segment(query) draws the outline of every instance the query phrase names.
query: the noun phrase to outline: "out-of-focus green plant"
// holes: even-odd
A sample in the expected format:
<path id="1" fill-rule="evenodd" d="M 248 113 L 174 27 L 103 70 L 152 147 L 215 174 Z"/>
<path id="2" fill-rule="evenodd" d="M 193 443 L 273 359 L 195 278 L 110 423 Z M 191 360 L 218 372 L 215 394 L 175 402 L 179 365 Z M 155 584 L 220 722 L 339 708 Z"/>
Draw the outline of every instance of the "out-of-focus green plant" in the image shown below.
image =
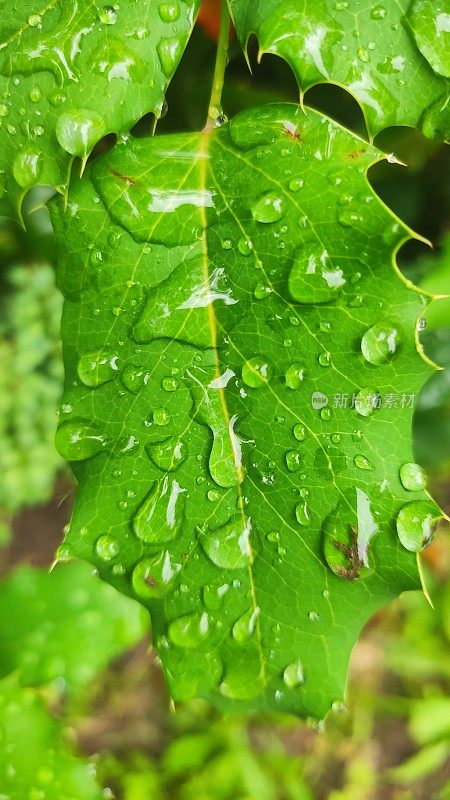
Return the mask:
<path id="1" fill-rule="evenodd" d="M 57 704 L 61 713 L 63 698 L 69 697 L 72 702 L 86 685 L 112 658 L 138 642 L 144 635 L 146 624 L 145 615 L 139 607 L 99 581 L 84 563 L 73 563 L 59 566 L 52 574 L 27 567 L 17 569 L 0 587 L 0 615 L 2 622 L 0 636 L 0 798 L 11 800 L 95 800 L 106 797 L 95 779 L 95 765 L 73 754 L 74 737 L 69 728 L 70 718 L 57 719 L 50 711 Z"/>
<path id="2" fill-rule="evenodd" d="M 53 269 L 48 264 L 38 263 L 30 265 L 15 265 L 3 269 L 0 279 L 3 283 L 0 310 L 0 515 L 5 523 L 11 514 L 24 506 L 45 502 L 51 495 L 56 473 L 63 463 L 54 446 L 57 404 L 61 394 L 63 373 L 59 342 L 59 330 L 62 302 L 60 295 L 55 286 Z"/>

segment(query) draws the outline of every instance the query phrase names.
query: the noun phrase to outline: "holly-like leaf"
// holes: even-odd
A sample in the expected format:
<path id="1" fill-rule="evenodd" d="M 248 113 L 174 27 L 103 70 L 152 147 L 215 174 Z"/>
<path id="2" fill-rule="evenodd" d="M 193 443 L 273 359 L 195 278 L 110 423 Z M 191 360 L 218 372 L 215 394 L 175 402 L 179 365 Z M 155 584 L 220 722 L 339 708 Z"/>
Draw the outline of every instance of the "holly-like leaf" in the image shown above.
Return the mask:
<path id="1" fill-rule="evenodd" d="M 86 760 L 73 755 L 64 739 L 65 733 L 63 726 L 51 717 L 42 699 L 35 690 L 21 688 L 15 675 L 0 681 L 0 700 L 2 748 L 0 759 L 0 784 L 3 796 L 11 800 L 22 800 L 26 797 L 45 798 L 49 800 L 100 800 L 105 796 L 95 779 L 95 767 Z"/>
<path id="2" fill-rule="evenodd" d="M 16 570 L 0 587 L 0 612 L 3 620 L 0 635 L 0 676 L 16 671 L 22 684 L 36 686 L 62 680 L 65 689 L 73 693 L 87 684 L 114 657 L 141 640 L 145 632 L 144 611 L 137 605 L 117 594 L 112 588 L 101 583 L 85 563 L 73 563 L 59 566 L 50 573 L 25 567 Z M 8 614 L 8 609 L 15 609 L 14 615 Z"/>
<path id="3" fill-rule="evenodd" d="M 76 554 L 97 565 L 101 576 L 151 609 L 155 642 L 174 698 L 204 695 L 222 707 L 271 708 L 320 717 L 343 695 L 348 658 L 360 628 L 375 610 L 403 590 L 419 587 L 415 552 L 432 536 L 431 519 L 439 512 L 424 491 L 425 475 L 412 459 L 410 433 L 415 395 L 432 370 L 416 351 L 415 329 L 424 301 L 396 272 L 392 253 L 410 233 L 376 197 L 365 177 L 368 166 L 385 156 L 360 138 L 316 112 L 289 105 L 273 105 L 243 113 L 219 130 L 142 140 L 122 145 L 92 165 L 83 181 L 72 186 L 67 210 L 55 203 L 52 214 L 59 242 L 59 281 L 66 298 L 63 327 L 67 390 L 57 439 L 59 450 L 73 464 L 79 487 L 72 523 L 60 557 Z"/>
<path id="4" fill-rule="evenodd" d="M 167 86 L 178 64 L 193 26 L 200 0 L 173 0 L 158 3 L 151 0 L 124 0 L 119 4 L 108 5 L 100 0 L 53 1 L 46 5 L 27 0 L 15 4 L 7 0 L 0 0 L 0 213 L 14 215 L 26 191 L 36 183 L 54 186 L 61 192 L 66 192 L 73 156 L 86 158 L 99 139 L 109 133 L 126 135 L 137 120 L 149 111 L 160 116 Z"/>
<path id="5" fill-rule="evenodd" d="M 317 83 L 332 82 L 345 88 L 357 99 L 364 113 L 369 133 L 374 135 L 384 128 L 394 125 L 420 126 L 427 137 L 446 138 L 450 135 L 450 111 L 448 82 L 440 75 L 448 75 L 445 69 L 444 37 L 447 32 L 449 15 L 442 12 L 445 3 L 432 0 L 416 0 L 411 19 L 420 53 L 405 17 L 411 0 L 378 3 L 373 0 L 305 0 L 302 4 L 295 0 L 267 0 L 263 3 L 249 3 L 245 0 L 229 0 L 229 5 L 240 40 L 245 50 L 251 34 L 257 35 L 260 56 L 267 52 L 279 55 L 291 66 L 297 78 L 302 93 Z M 434 34 L 432 28 L 435 22 L 441 29 Z M 422 51 L 429 63 L 421 56 Z"/>
<path id="6" fill-rule="evenodd" d="M 450 8 L 447 0 L 413 0 L 408 15 L 409 22 L 413 31 L 419 49 L 435 72 L 446 77 L 450 77 Z"/>

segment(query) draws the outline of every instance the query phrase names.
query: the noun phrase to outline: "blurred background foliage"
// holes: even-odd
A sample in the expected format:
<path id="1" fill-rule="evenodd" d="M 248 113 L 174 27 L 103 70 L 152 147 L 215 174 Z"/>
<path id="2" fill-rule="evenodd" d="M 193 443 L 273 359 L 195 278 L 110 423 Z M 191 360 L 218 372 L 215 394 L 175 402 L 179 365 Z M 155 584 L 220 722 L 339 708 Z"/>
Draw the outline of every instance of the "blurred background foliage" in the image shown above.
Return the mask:
<path id="1" fill-rule="evenodd" d="M 62 304 L 54 279 L 55 247 L 45 203 L 52 191 L 43 187 L 29 192 L 24 205 L 24 228 L 0 218 L 0 800 L 278 800 L 450 800 L 450 541 L 444 527 L 423 557 L 425 579 L 435 607 L 434 611 L 421 593 L 407 593 L 377 615 L 366 628 L 352 658 L 346 707 L 338 706 L 319 725 L 284 717 L 221 717 L 201 700 L 172 708 L 148 639 L 149 618 L 136 604 L 100 582 L 88 565 L 72 562 L 48 570 L 70 514 L 74 484 L 52 445 L 63 378 L 58 328 Z M 413 129 L 397 128 L 380 133 L 375 143 L 386 152 L 392 152 L 408 166 L 379 163 L 368 174 L 375 191 L 392 210 L 432 243 L 432 249 L 418 242 L 406 243 L 397 256 L 403 273 L 430 294 L 450 293 L 450 160 L 448 147 L 429 142 Z M 414 437 L 417 460 L 429 471 L 431 491 L 450 513 L 450 300 L 440 299 L 425 309 L 421 342 L 428 357 L 441 366 L 422 391 L 415 412 Z M 197 28 L 167 97 L 167 113 L 158 125 L 158 133 L 203 127 L 210 84 L 214 25 L 206 15 L 206 31 Z M 279 100 L 299 100 L 295 80 L 283 61 L 267 56 L 257 65 L 254 42 L 250 45 L 251 75 L 236 43 L 232 41 L 224 105 L 229 116 L 246 107 Z M 364 117 L 354 100 L 337 86 L 316 86 L 307 93 L 306 102 L 365 136 Z M 147 116 L 136 125 L 133 136 L 149 135 L 155 121 Z M 94 157 L 114 143 L 106 138 L 96 149 Z"/>

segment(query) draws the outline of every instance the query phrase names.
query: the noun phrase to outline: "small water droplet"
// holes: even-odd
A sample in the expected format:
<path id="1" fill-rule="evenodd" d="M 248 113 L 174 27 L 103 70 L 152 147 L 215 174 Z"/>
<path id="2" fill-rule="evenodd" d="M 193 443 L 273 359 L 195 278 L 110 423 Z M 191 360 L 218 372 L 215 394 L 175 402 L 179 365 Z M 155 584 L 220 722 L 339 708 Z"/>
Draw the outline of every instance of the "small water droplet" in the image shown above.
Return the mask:
<path id="1" fill-rule="evenodd" d="M 12 166 L 14 177 L 19 186 L 23 188 L 27 188 L 33 185 L 39 178 L 42 168 L 42 160 L 41 153 L 31 142 L 18 151 L 14 159 Z"/>
<path id="2" fill-rule="evenodd" d="M 132 583 L 134 590 L 139 597 L 145 600 L 164 597 L 172 587 L 174 579 L 181 569 L 181 564 L 172 562 L 169 551 L 163 551 L 161 554 L 141 559 L 135 567 L 132 574 Z"/>
<path id="3" fill-rule="evenodd" d="M 110 561 L 116 556 L 117 556 L 120 550 L 120 545 L 116 538 L 108 534 L 103 534 L 97 539 L 95 547 L 96 553 L 102 561 Z"/>
<path id="4" fill-rule="evenodd" d="M 298 363 L 294 363 L 286 370 L 285 375 L 285 381 L 287 387 L 294 390 L 299 389 L 304 379 L 305 375 L 305 370 L 303 366 Z"/>
<path id="5" fill-rule="evenodd" d="M 32 27 L 40 27 L 42 24 L 42 18 L 40 14 L 33 14 L 28 17 L 27 21 L 29 26 Z"/>
<path id="6" fill-rule="evenodd" d="M 380 322 L 371 327 L 363 336 L 361 342 L 361 350 L 365 360 L 374 365 L 378 365 L 386 361 L 394 355 L 400 342 L 400 337 L 398 327 L 388 322 Z"/>
<path id="7" fill-rule="evenodd" d="M 178 380 L 172 376 L 168 376 L 163 379 L 161 384 L 163 389 L 168 392 L 172 392 L 176 391 L 179 385 Z"/>
<path id="8" fill-rule="evenodd" d="M 208 584 L 203 587 L 202 595 L 204 604 L 208 610 L 217 610 L 222 609 L 224 598 L 230 587 L 228 583 L 221 583 L 219 584 Z"/>
<path id="9" fill-rule="evenodd" d="M 117 22 L 117 12 L 114 7 L 110 6 L 104 6 L 99 14 L 99 18 L 102 24 L 113 25 Z"/>
<path id="10" fill-rule="evenodd" d="M 379 408 L 381 404 L 381 397 L 379 393 L 376 389 L 366 387 L 359 391 L 355 398 L 355 408 L 358 414 L 364 417 L 367 417 L 371 415 L 375 409 Z"/>
<path id="11" fill-rule="evenodd" d="M 246 643 L 254 634 L 257 619 L 260 613 L 259 606 L 246 612 L 234 623 L 232 630 L 232 634 L 235 640 L 240 644 Z"/>
<path id="12" fill-rule="evenodd" d="M 289 183 L 289 190 L 295 193 L 299 191 L 304 185 L 304 181 L 303 179 L 293 178 Z"/>
<path id="13" fill-rule="evenodd" d="M 328 367 L 330 365 L 331 361 L 331 353 L 327 351 L 323 351 L 323 352 L 319 354 L 318 359 L 319 364 L 324 367 Z"/>
<path id="14" fill-rule="evenodd" d="M 300 423 L 298 423 L 294 425 L 293 430 L 294 437 L 299 441 L 304 441 L 306 437 L 306 433 L 305 426 Z"/>
<path id="15" fill-rule="evenodd" d="M 83 384 L 91 388 L 95 388 L 114 379 L 118 371 L 118 356 L 113 351 L 105 349 L 101 349 L 84 355 L 79 360 L 77 369 L 79 377 Z"/>
<path id="16" fill-rule="evenodd" d="M 308 526 L 310 523 L 310 515 L 308 506 L 306 502 L 301 502 L 296 505 L 295 510 L 295 515 L 298 523 L 304 527 Z"/>
<path id="17" fill-rule="evenodd" d="M 171 416 L 168 410 L 164 408 L 158 408 L 153 411 L 153 421 L 156 425 L 163 426 L 168 425 L 171 419 Z"/>
<path id="18" fill-rule="evenodd" d="M 283 680 L 287 687 L 291 689 L 304 684 L 305 679 L 302 664 L 300 660 L 296 660 L 288 665 L 285 669 L 283 675 Z"/>
<path id="19" fill-rule="evenodd" d="M 354 458 L 354 462 L 356 466 L 360 469 L 369 471 L 373 469 L 373 465 L 365 456 L 361 454 L 357 454 Z"/>
<path id="20" fill-rule="evenodd" d="M 240 253 L 244 256 L 249 256 L 253 250 L 253 244 L 251 240 L 245 238 L 241 238 L 238 242 L 238 249 Z"/>
<path id="21" fill-rule="evenodd" d="M 184 616 L 171 622 L 169 626 L 168 632 L 170 640 L 177 646 L 182 648 L 191 649 L 197 648 L 206 638 L 209 633 L 209 618 L 206 611 L 201 614 L 196 613 Z"/>
<path id="22" fill-rule="evenodd" d="M 317 243 L 316 245 L 305 245 L 296 252 L 293 265 L 288 278 L 288 285 L 290 293 L 294 300 L 303 304 L 325 303 L 334 300 L 346 282 L 341 269 L 331 263 L 327 250 Z"/>
<path id="23" fill-rule="evenodd" d="M 255 298 L 260 300 L 265 298 L 273 292 L 273 288 L 264 281 L 259 281 L 255 288 L 254 293 Z"/>
<path id="24" fill-rule="evenodd" d="M 286 464 L 288 471 L 295 472 L 299 470 L 302 465 L 302 459 L 301 455 L 298 451 L 292 450 L 287 451 L 285 456 Z"/>
<path id="25" fill-rule="evenodd" d="M 251 208 L 251 212 L 254 220 L 263 223 L 272 223 L 281 219 L 285 212 L 285 200 L 281 195 L 275 192 L 270 191 L 261 195 Z"/>
<path id="26" fill-rule="evenodd" d="M 396 523 L 398 536 L 401 543 L 406 549 L 412 552 L 418 552 L 425 548 L 431 541 L 434 535 L 435 523 L 439 515 L 436 508 L 429 503 L 422 501 L 415 501 L 403 506 L 398 515 Z"/>
<path id="27" fill-rule="evenodd" d="M 42 97 L 42 93 L 39 87 L 38 86 L 34 86 L 30 91 L 30 100 L 35 103 L 40 101 Z"/>
<path id="28" fill-rule="evenodd" d="M 256 356 L 246 361 L 242 368 L 242 381 L 248 386 L 252 388 L 260 388 L 268 383 L 272 375 L 272 366 L 261 356 Z"/>
<path id="29" fill-rule="evenodd" d="M 404 488 L 409 491 L 420 491 L 426 488 L 427 482 L 427 476 L 423 468 L 417 463 L 410 462 L 402 465 L 400 469 L 400 479 Z"/>
<path id="30" fill-rule="evenodd" d="M 175 538 L 180 530 L 184 520 L 186 500 L 186 490 L 181 487 L 177 481 L 166 476 L 159 480 L 155 481 L 150 491 L 134 516 L 132 523 L 135 534 L 144 541 L 152 543 L 159 543 L 169 541 Z"/>
<path id="31" fill-rule="evenodd" d="M 138 394 L 148 383 L 149 374 L 142 369 L 142 367 L 132 364 L 127 364 L 122 371 L 120 376 L 123 386 L 129 391 L 134 394 Z"/>
<path id="32" fill-rule="evenodd" d="M 384 19 L 384 18 L 386 14 L 386 10 L 384 6 L 382 5 L 377 5 L 372 8 L 370 12 L 370 17 L 375 20 L 379 20 Z"/>
<path id="33" fill-rule="evenodd" d="M 241 514 L 235 516 L 226 523 L 215 530 L 209 531 L 198 531 L 198 538 L 206 554 L 216 566 L 227 569 L 245 569 L 252 561 L 252 554 L 249 541 L 251 530 L 251 521 Z"/>

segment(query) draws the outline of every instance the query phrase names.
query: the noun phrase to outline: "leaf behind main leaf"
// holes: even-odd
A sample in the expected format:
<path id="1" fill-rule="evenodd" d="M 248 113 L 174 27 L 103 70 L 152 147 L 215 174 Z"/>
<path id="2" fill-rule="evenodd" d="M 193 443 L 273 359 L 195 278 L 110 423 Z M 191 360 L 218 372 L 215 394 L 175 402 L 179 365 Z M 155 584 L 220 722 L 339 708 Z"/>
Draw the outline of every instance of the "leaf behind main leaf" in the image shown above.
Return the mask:
<path id="1" fill-rule="evenodd" d="M 96 143 L 107 134 L 127 135 L 131 127 L 146 113 L 160 115 L 167 86 L 178 64 L 192 29 L 201 0 L 183 0 L 158 3 L 151 0 L 124 0 L 118 5 L 107 5 L 98 0 L 54 1 L 43 7 L 36 4 L 36 0 L 24 0 L 15 6 L 8 0 L 0 1 L 0 213 L 15 216 L 27 189 L 36 184 L 53 186 L 63 193 L 67 188 L 71 165 L 74 155 L 86 159 Z"/>
<path id="2" fill-rule="evenodd" d="M 63 326 L 66 389 L 58 438 L 59 451 L 72 463 L 79 487 L 72 523 L 60 556 L 75 554 L 95 563 L 102 577 L 141 600 L 152 613 L 154 639 L 174 698 L 203 695 L 223 708 L 276 709 L 319 718 L 343 695 L 349 654 L 362 625 L 376 609 L 405 589 L 419 588 L 415 557 L 437 511 L 424 492 L 424 474 L 412 461 L 410 434 L 414 397 L 432 369 L 417 354 L 414 329 L 424 301 L 395 272 L 392 253 L 410 233 L 383 205 L 367 183 L 366 171 L 383 154 L 331 120 L 292 105 L 273 105 L 241 114 L 226 126 L 208 133 L 157 137 L 120 145 L 89 168 L 86 178 L 71 188 L 68 209 L 53 203 L 52 215 L 60 243 L 59 281 L 66 298 Z"/>
<path id="3" fill-rule="evenodd" d="M 410 0 L 395 2 L 380 2 L 353 0 L 306 0 L 301 4 L 296 0 L 267 0 L 263 3 L 252 4 L 242 0 L 229 0 L 229 5 L 239 38 L 245 50 L 252 34 L 257 35 L 260 55 L 271 53 L 281 56 L 294 70 L 302 93 L 317 83 L 332 82 L 348 90 L 358 101 L 364 113 L 369 133 L 373 136 L 384 128 L 395 125 L 421 127 L 425 135 L 434 138 L 448 138 L 450 134 L 449 85 L 441 75 L 448 74 L 442 65 L 445 59 L 443 36 L 434 31 L 430 11 L 438 18 L 433 0 L 416 0 L 411 18 L 420 52 L 405 20 Z M 441 26 L 445 26 L 445 14 L 441 13 Z M 429 63 L 422 56 L 423 52 Z"/>

